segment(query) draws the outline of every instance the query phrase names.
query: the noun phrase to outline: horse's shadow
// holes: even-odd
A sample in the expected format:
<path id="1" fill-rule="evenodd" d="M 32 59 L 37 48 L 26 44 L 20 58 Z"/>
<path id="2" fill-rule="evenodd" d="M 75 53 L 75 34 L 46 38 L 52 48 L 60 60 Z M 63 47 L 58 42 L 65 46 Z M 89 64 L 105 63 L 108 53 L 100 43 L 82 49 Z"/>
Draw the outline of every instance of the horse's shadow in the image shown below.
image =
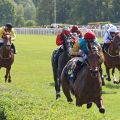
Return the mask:
<path id="1" fill-rule="evenodd" d="M 116 84 L 107 83 L 105 86 L 107 87 L 105 88 L 116 89 L 120 89 L 120 85 Z"/>
<path id="2" fill-rule="evenodd" d="M 0 106 L 0 120 L 7 120 L 6 115 L 5 117 L 4 108 L 3 110 Z"/>
<path id="3" fill-rule="evenodd" d="M 51 84 L 49 85 L 54 87 L 56 85 L 54 84 L 56 83 L 52 82 L 48 84 Z"/>

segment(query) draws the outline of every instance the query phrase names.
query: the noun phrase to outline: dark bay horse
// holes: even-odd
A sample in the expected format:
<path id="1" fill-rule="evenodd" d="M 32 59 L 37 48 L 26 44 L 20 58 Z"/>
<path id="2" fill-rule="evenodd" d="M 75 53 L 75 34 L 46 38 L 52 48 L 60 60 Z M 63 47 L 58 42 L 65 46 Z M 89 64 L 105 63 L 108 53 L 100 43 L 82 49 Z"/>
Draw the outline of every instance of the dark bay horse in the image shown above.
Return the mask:
<path id="1" fill-rule="evenodd" d="M 78 73 L 76 78 L 74 82 L 67 79 L 67 74 L 72 65 L 77 65 L 73 63 L 75 62 L 77 57 L 75 57 L 70 60 L 69 61 L 64 68 L 62 72 L 61 77 L 63 91 L 66 97 L 68 102 L 72 102 L 71 94 L 69 93 L 73 93 L 75 95 L 76 101 L 76 105 L 78 106 L 82 106 L 83 104 L 87 104 L 87 108 L 90 108 L 92 106 L 92 102 L 94 102 L 97 106 L 99 108 L 99 112 L 104 113 L 105 111 L 105 110 L 102 103 L 102 83 L 101 76 L 99 71 L 100 67 L 100 64 L 101 58 L 98 52 L 99 51 L 93 50 L 89 53 L 88 57 L 87 61 L 86 61 L 81 69 Z"/>
<path id="2" fill-rule="evenodd" d="M 3 36 L 3 44 L 1 48 L 0 49 L 0 69 L 2 67 L 6 68 L 5 82 L 8 82 L 6 81 L 11 82 L 11 74 L 10 76 L 11 65 L 13 64 L 14 60 L 14 55 L 12 51 L 11 50 L 11 37 L 9 33 L 7 32 L 5 32 Z"/>
<path id="3" fill-rule="evenodd" d="M 69 49 L 72 48 L 73 44 L 71 38 L 67 37 L 68 38 L 65 38 L 63 46 L 64 46 L 64 51 L 59 57 L 58 61 L 58 65 L 57 67 L 54 61 L 54 57 L 57 51 L 58 50 L 54 50 L 52 54 L 51 60 L 52 64 L 53 73 L 55 84 L 56 98 L 56 99 L 60 98 L 60 88 L 61 84 L 60 86 L 61 83 L 60 78 L 62 71 L 64 67 L 71 57 L 70 57 L 69 53 Z"/>
<path id="4" fill-rule="evenodd" d="M 120 83 L 120 75 L 119 77 L 119 81 L 116 80 L 115 74 L 114 70 L 115 72 L 115 68 L 117 68 L 119 71 L 120 74 L 120 33 L 116 34 L 116 35 L 111 42 L 110 46 L 109 46 L 108 50 L 105 50 L 104 48 L 104 54 L 105 62 L 104 62 L 106 69 L 107 77 L 108 81 L 111 81 L 110 74 L 110 69 L 112 69 L 112 71 L 113 79 L 114 83 Z"/>

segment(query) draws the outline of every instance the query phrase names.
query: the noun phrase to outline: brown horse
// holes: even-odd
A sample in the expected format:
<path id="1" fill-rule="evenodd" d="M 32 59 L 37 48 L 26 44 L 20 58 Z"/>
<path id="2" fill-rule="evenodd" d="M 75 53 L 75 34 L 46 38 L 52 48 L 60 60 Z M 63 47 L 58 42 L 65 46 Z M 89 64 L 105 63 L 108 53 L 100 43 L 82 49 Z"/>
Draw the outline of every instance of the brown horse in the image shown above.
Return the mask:
<path id="1" fill-rule="evenodd" d="M 76 57 L 71 59 L 66 65 L 64 68 L 61 76 L 62 84 L 63 91 L 66 97 L 68 102 L 72 102 L 72 100 L 70 92 L 71 92 L 75 95 L 76 101 L 76 105 L 78 106 L 82 106 L 83 104 L 87 104 L 87 108 L 90 108 L 92 106 L 92 102 L 94 102 L 97 106 L 99 108 L 99 112 L 104 113 L 105 111 L 105 110 L 102 104 L 102 83 L 101 76 L 99 71 L 100 67 L 100 63 L 101 59 L 99 53 L 98 55 L 98 51 L 93 50 L 89 53 L 88 57 L 87 61 L 86 61 L 81 69 L 77 74 L 77 76 L 74 82 L 67 79 L 67 74 L 70 69 L 72 65 L 77 65 L 73 63 L 76 61 Z"/>
<path id="2" fill-rule="evenodd" d="M 56 97 L 56 99 L 60 98 L 60 88 L 61 84 L 60 79 L 61 74 L 64 67 L 69 60 L 71 58 L 69 54 L 69 50 L 72 46 L 73 43 L 72 42 L 71 38 L 67 37 L 69 38 L 65 38 L 63 46 L 64 46 L 64 52 L 60 54 L 62 55 L 59 56 L 58 63 L 58 67 L 56 64 L 54 60 L 54 57 L 57 51 L 58 50 L 54 50 L 52 54 L 51 60 L 52 64 L 53 73 L 55 85 Z"/>
<path id="3" fill-rule="evenodd" d="M 6 81 L 11 82 L 11 74 L 10 76 L 11 65 L 13 64 L 14 60 L 14 55 L 12 51 L 11 50 L 11 38 L 9 33 L 7 32 L 5 32 L 3 36 L 3 44 L 1 48 L 0 49 L 0 69 L 2 67 L 6 68 L 5 82 L 8 82 Z"/>
<path id="4" fill-rule="evenodd" d="M 117 68 L 119 71 L 120 73 L 120 33 L 116 34 L 116 35 L 111 42 L 110 46 L 109 46 L 108 50 L 105 50 L 104 48 L 104 54 L 105 62 L 104 62 L 106 69 L 107 77 L 108 81 L 111 81 L 110 74 L 110 69 L 112 69 L 112 71 L 113 79 L 114 83 L 120 83 L 120 75 L 119 77 L 119 81 L 117 81 L 114 73 L 116 72 L 114 72 L 115 70 L 113 69 Z"/>

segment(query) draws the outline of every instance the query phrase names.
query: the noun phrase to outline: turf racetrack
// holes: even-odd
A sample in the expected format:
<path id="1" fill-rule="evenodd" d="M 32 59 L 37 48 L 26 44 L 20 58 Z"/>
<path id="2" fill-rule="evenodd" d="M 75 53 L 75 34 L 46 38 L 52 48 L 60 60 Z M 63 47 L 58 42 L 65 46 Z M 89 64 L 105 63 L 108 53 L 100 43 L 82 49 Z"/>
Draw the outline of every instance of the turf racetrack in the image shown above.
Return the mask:
<path id="1" fill-rule="evenodd" d="M 58 47 L 55 45 L 55 36 L 30 35 L 17 35 L 17 40 L 15 41 L 15 45 L 18 52 L 15 56 L 15 61 L 12 67 L 11 74 L 12 79 L 12 83 L 4 83 L 4 80 L 5 70 L 3 67 L 0 71 L 0 120 L 120 120 L 120 85 L 115 85 L 111 82 L 106 81 L 106 85 L 103 89 L 103 103 L 106 110 L 105 114 L 100 114 L 95 104 L 88 110 L 86 108 L 86 104 L 81 107 L 76 107 L 75 104 L 75 98 L 72 104 L 69 104 L 66 99 L 63 93 L 59 101 L 55 101 L 55 94 L 53 76 L 51 66 L 51 60 L 50 62 L 52 50 L 53 52 L 53 50 Z M 118 77 L 118 73 L 117 71 L 117 75 Z"/>

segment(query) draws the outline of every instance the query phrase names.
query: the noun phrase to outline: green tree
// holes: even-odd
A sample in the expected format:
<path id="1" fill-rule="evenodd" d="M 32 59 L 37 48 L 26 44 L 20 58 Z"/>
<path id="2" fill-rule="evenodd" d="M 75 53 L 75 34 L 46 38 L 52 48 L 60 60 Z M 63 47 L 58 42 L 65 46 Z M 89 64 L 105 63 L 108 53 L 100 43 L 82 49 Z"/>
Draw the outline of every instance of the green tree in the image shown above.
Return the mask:
<path id="1" fill-rule="evenodd" d="M 16 27 L 19 27 L 24 26 L 24 21 L 25 23 L 24 16 L 24 8 L 22 4 L 18 4 L 18 6 L 16 3 L 16 10 L 15 23 Z"/>
<path id="2" fill-rule="evenodd" d="M 24 19 L 26 20 L 30 20 L 34 19 L 35 21 L 36 17 L 36 9 L 34 3 L 33 4 L 32 0 L 15 0 L 15 1 L 19 7 L 19 5 L 21 5 L 24 7 L 22 8 L 24 11 Z"/>
<path id="3" fill-rule="evenodd" d="M 113 0 L 113 10 L 112 15 L 114 15 L 114 20 L 112 21 L 119 22 L 120 22 L 120 0 Z"/>
<path id="4" fill-rule="evenodd" d="M 15 7 L 12 2 L 11 2 L 8 0 L 3 0 L 1 1 L 0 2 L 0 24 L 2 25 L 8 22 L 11 22 L 13 25 L 15 21 Z"/>
<path id="5" fill-rule="evenodd" d="M 41 0 L 38 5 L 37 12 L 37 23 L 40 24 L 44 25 L 52 23 L 54 20 L 54 13 L 53 0 L 51 1 L 52 0 L 48 0 L 44 1 L 46 0 Z"/>

